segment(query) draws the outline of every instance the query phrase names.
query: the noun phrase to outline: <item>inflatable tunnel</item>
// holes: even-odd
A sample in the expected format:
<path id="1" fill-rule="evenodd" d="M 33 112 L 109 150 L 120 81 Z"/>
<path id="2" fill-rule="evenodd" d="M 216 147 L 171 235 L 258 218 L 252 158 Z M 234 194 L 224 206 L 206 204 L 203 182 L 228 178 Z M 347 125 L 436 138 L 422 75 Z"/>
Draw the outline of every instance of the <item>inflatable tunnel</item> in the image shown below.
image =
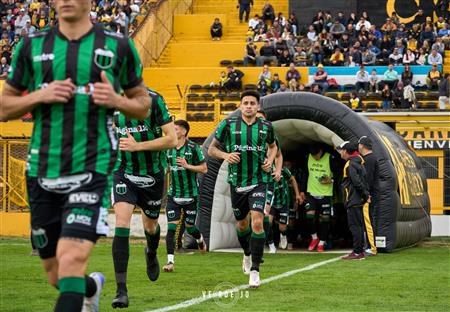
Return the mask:
<path id="1" fill-rule="evenodd" d="M 335 146 L 346 140 L 355 140 L 364 135 L 369 136 L 373 142 L 373 150 L 379 164 L 379 183 L 381 192 L 378 206 L 375 215 L 376 244 L 380 251 L 388 252 L 398 248 L 412 245 L 431 234 L 430 206 L 425 175 L 420 161 L 400 135 L 387 125 L 360 115 L 333 99 L 307 92 L 281 93 L 266 96 L 260 100 L 269 120 L 273 122 L 276 133 L 280 140 L 283 151 L 297 151 L 314 142 Z M 208 173 L 200 177 L 200 185 L 201 191 L 197 224 L 204 236 L 210 251 L 225 248 L 239 247 L 235 228 L 233 212 L 231 205 L 229 186 L 226 181 L 227 173 L 227 163 L 207 156 L 207 150 L 214 136 L 213 132 L 204 143 L 203 152 L 207 159 Z M 241 114 L 239 109 L 232 114 Z"/>

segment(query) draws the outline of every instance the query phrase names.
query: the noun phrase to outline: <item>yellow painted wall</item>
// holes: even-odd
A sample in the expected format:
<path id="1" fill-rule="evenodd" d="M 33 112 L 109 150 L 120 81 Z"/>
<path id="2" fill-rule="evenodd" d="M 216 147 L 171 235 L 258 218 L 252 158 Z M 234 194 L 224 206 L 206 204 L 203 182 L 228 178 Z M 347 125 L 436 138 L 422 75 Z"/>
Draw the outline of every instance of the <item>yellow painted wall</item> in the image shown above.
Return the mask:
<path id="1" fill-rule="evenodd" d="M 226 35 L 228 30 L 228 22 L 226 14 L 194 14 L 190 15 L 174 15 L 174 34 L 175 38 L 179 37 L 190 36 L 199 37 L 210 38 L 210 27 L 213 23 L 215 18 L 219 18 L 223 26 L 223 35 Z"/>
<path id="2" fill-rule="evenodd" d="M 30 213 L 24 213 L 20 212 L 16 213 L 10 212 L 11 213 L 0 212 L 0 236 L 22 236 L 26 237 L 30 235 Z"/>

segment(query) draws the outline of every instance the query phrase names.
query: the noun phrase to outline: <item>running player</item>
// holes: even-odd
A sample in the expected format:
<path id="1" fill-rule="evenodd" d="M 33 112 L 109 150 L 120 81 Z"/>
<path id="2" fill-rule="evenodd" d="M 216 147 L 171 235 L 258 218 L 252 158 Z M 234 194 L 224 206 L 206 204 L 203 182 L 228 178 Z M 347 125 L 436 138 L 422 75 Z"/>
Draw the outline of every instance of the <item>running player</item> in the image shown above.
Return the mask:
<path id="1" fill-rule="evenodd" d="M 119 34 L 110 32 L 97 25 L 92 25 L 89 18 L 91 0 L 55 0 L 54 4 L 59 18 L 58 26 L 23 38 L 16 49 L 8 78 L 0 98 L 0 122 L 16 118 L 31 111 L 34 119 L 34 127 L 27 160 L 27 185 L 31 215 L 32 235 L 50 284 L 59 289 L 59 294 L 54 311 L 81 311 L 85 297 L 83 311 L 98 311 L 98 302 L 104 279 L 102 273 L 92 273 L 89 277 L 85 276 L 88 260 L 93 247 L 99 236 L 108 234 L 107 216 L 110 205 L 111 173 L 116 157 L 116 140 L 112 127 L 113 113 L 115 109 L 131 117 L 146 118 L 151 103 L 142 82 L 142 67 L 137 53 L 131 40 Z M 23 90 L 28 90 L 28 95 L 22 96 Z M 126 97 L 119 95 L 122 88 Z"/>
<path id="2" fill-rule="evenodd" d="M 174 266 L 175 232 L 182 212 L 186 215 L 185 222 L 187 232 L 195 238 L 201 251 L 206 251 L 206 245 L 200 232 L 195 225 L 198 203 L 198 190 L 197 173 L 205 174 L 207 171 L 207 166 L 203 155 L 199 146 L 187 138 L 190 128 L 189 123 L 184 120 L 177 120 L 175 123 L 175 129 L 178 140 L 177 146 L 167 151 L 167 157 L 169 165 L 170 175 L 170 184 L 168 194 L 168 201 L 166 211 L 168 223 L 168 230 L 166 238 L 166 242 L 168 261 L 162 269 L 166 272 L 173 272 Z"/>
<path id="3" fill-rule="evenodd" d="M 145 255 L 147 266 L 147 276 L 152 281 L 156 281 L 159 276 L 159 265 L 156 253 L 160 238 L 160 228 L 158 222 L 163 194 L 165 169 L 167 165 L 165 158 L 165 150 L 176 146 L 177 140 L 173 122 L 163 97 L 155 91 L 148 89 L 152 105 L 150 116 L 142 120 L 128 118 L 120 113 L 115 116 L 115 124 L 117 135 L 120 139 L 119 145 L 120 151 L 117 163 L 118 167 L 114 174 L 113 199 L 116 222 L 115 234 L 112 246 L 112 252 L 117 286 L 116 295 L 112 302 L 112 308 L 123 308 L 129 305 L 126 282 L 129 253 L 129 246 L 130 224 L 134 208 L 140 207 L 147 245 L 145 249 Z"/>
<path id="4" fill-rule="evenodd" d="M 229 163 L 228 172 L 228 182 L 230 183 L 231 199 L 234 215 L 237 221 L 237 229 L 238 239 L 244 251 L 243 268 L 244 273 L 250 275 L 249 287 L 260 287 L 259 268 L 264 251 L 265 235 L 263 228 L 264 210 L 267 187 L 273 162 L 277 152 L 273 127 L 269 121 L 255 117 L 260 106 L 259 102 L 260 96 L 258 92 L 252 91 L 246 91 L 241 94 L 241 116 L 224 119 L 218 127 L 216 134 L 207 153 L 212 157 L 225 160 Z M 220 143 L 224 144 L 225 152 L 220 149 Z M 251 215 L 251 227 L 250 229 L 248 216 Z"/>

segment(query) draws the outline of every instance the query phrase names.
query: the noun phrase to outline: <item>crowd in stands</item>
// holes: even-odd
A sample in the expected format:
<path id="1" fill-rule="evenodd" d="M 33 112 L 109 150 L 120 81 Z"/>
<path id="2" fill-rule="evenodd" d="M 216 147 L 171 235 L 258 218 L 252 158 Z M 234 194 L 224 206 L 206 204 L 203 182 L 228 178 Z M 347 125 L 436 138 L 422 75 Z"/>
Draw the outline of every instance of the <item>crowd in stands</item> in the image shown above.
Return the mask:
<path id="1" fill-rule="evenodd" d="M 0 46 L 1 57 L 0 60 L 0 79 L 6 79 L 14 49 L 17 45 L 22 37 L 55 25 L 57 18 L 53 4 L 53 0 L 0 0 L 1 33 Z M 102 23 L 111 30 L 125 34 L 132 33 L 136 28 L 137 24 L 136 17 L 143 14 L 148 10 L 148 0 L 92 0 L 90 16 L 93 23 Z"/>
<path id="2" fill-rule="evenodd" d="M 450 47 L 450 27 L 448 19 L 440 15 L 435 23 L 431 17 L 427 16 L 420 9 L 411 28 L 401 23 L 394 12 L 392 17 L 386 19 L 384 25 L 374 25 L 366 11 L 359 18 L 353 13 L 347 17 L 341 12 L 334 16 L 329 12 L 319 11 L 308 26 L 301 25 L 293 12 L 287 18 L 280 11 L 277 15 L 272 5 L 266 3 L 261 14 L 257 14 L 249 20 L 246 36 L 248 42 L 244 58 L 245 65 L 253 64 L 260 67 L 267 62 L 271 62 L 273 66 L 288 66 L 292 62 L 297 66 L 322 64 L 332 66 L 351 66 L 389 64 L 399 65 L 403 64 L 413 65 L 442 64 L 445 47 Z M 259 50 L 253 42 L 265 42 Z"/>

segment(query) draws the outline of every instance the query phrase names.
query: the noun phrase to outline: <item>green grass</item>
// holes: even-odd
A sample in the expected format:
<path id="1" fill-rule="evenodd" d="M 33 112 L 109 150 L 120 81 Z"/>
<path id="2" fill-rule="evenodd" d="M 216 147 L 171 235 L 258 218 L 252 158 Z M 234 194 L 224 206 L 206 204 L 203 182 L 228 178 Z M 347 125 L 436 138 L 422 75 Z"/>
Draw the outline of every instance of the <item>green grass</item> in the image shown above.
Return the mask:
<path id="1" fill-rule="evenodd" d="M 446 239 L 434 239 L 412 248 L 389 254 L 384 254 L 361 261 L 337 261 L 318 268 L 262 285 L 260 289 L 242 291 L 244 298 L 237 300 L 235 305 L 227 307 L 227 311 L 413 311 L 450 311 L 450 241 Z M 128 286 L 131 306 L 127 311 L 144 311 L 176 304 L 192 298 L 202 296 L 203 292 L 212 291 L 223 281 L 238 285 L 246 284 L 249 280 L 240 271 L 242 255 L 217 253 L 176 255 L 176 270 L 173 274 L 162 273 L 158 281 L 153 283 L 148 280 L 145 271 L 145 262 L 143 254 L 143 243 L 137 241 L 131 245 L 131 253 L 128 276 Z M 29 257 L 30 249 L 28 241 L 17 239 L 0 239 L 0 311 L 51 311 L 58 294 L 56 290 L 47 285 L 38 257 Z M 260 277 L 265 278 L 322 261 L 336 257 L 336 254 L 266 254 Z M 97 245 L 89 266 L 89 271 L 100 271 L 104 273 L 107 280 L 101 299 L 101 311 L 111 311 L 110 302 L 114 295 L 115 289 L 110 240 L 104 239 Z M 212 299 L 184 310 L 190 311 L 223 311 L 225 308 Z M 159 251 L 160 265 L 166 260 L 164 245 Z M 230 299 L 221 299 L 218 303 L 230 303 Z"/>

